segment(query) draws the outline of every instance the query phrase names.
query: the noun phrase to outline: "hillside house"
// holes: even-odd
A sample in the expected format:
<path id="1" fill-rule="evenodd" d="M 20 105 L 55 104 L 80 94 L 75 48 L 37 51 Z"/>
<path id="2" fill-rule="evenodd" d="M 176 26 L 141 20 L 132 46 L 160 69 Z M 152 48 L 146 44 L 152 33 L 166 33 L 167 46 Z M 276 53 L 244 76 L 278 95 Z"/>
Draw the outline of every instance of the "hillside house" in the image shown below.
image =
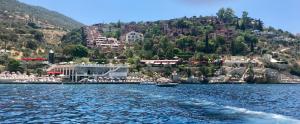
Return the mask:
<path id="1" fill-rule="evenodd" d="M 109 38 L 103 37 L 99 37 L 96 41 L 96 48 L 100 49 L 101 51 L 105 53 L 114 51 L 115 52 L 120 52 L 124 50 L 125 48 L 125 47 L 124 43 L 123 43 L 119 41 L 115 38 Z"/>
<path id="2" fill-rule="evenodd" d="M 144 35 L 142 33 L 134 32 L 136 31 L 132 31 L 126 34 L 126 42 L 128 43 L 132 43 L 138 41 L 143 41 L 144 39 Z"/>
<path id="3" fill-rule="evenodd" d="M 258 57 L 250 57 L 250 58 L 243 56 L 226 56 L 223 58 L 224 62 L 223 65 L 229 67 L 246 67 L 250 64 L 254 67 L 263 67 L 263 61 L 262 63 Z"/>
<path id="4" fill-rule="evenodd" d="M 96 40 L 100 38 L 98 37 L 101 37 L 101 34 L 98 30 L 97 26 L 86 26 L 88 27 L 84 27 L 83 29 L 86 36 L 86 41 L 87 47 L 92 48 L 94 48 L 96 45 Z"/>

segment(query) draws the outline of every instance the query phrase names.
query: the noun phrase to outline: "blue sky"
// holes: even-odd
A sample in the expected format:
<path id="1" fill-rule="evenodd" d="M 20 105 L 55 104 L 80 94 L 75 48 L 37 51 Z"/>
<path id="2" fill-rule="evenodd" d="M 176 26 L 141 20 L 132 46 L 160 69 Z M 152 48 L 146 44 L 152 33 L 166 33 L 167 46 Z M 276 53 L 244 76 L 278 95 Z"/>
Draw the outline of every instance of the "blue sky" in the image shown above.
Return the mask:
<path id="1" fill-rule="evenodd" d="M 229 7 L 235 10 L 236 14 L 240 16 L 242 11 L 248 11 L 250 16 L 255 18 L 259 18 L 265 22 L 265 25 L 283 29 L 295 33 L 300 33 L 300 0 L 230 0 L 20 0 L 20 1 L 33 5 L 41 6 L 51 10 L 57 11 L 74 19 L 87 25 L 98 23 L 103 23 L 116 22 L 120 20 L 124 22 L 137 21 L 150 21 L 164 19 L 169 19 L 187 16 L 197 16 L 201 15 L 206 16 L 214 15 L 221 7 Z"/>

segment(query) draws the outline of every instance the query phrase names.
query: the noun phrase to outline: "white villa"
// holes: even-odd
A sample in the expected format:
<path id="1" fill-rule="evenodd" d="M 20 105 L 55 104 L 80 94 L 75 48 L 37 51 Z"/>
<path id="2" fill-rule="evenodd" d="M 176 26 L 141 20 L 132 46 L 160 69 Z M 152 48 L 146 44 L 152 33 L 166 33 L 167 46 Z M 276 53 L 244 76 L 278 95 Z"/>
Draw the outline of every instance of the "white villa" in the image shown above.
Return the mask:
<path id="1" fill-rule="evenodd" d="M 126 34 L 126 41 L 127 43 L 131 43 L 137 41 L 143 41 L 144 39 L 144 35 L 142 33 L 134 32 L 136 31 L 132 31 Z"/>

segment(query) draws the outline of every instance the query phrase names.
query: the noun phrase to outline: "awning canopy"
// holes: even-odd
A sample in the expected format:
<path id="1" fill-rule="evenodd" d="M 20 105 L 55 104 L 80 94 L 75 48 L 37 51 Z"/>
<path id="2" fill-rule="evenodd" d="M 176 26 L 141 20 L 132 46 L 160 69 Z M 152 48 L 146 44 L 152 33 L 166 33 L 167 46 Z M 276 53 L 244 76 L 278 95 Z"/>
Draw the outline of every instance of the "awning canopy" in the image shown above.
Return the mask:
<path id="1" fill-rule="evenodd" d="M 44 58 L 23 58 L 20 60 L 25 61 L 46 61 L 48 59 Z"/>
<path id="2" fill-rule="evenodd" d="M 62 72 L 54 71 L 49 71 L 51 72 L 47 72 L 47 74 L 52 75 L 57 75 L 64 74 Z"/>

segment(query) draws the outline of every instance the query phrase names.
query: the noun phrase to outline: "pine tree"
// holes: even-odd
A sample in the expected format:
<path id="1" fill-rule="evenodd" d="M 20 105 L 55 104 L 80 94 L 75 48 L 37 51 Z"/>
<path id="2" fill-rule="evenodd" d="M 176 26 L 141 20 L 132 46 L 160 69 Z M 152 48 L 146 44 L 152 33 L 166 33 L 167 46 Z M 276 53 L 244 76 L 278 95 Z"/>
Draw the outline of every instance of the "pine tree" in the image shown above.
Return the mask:
<path id="1" fill-rule="evenodd" d="M 263 23 L 259 18 L 258 22 L 258 26 L 257 29 L 261 31 L 263 31 Z"/>
<path id="2" fill-rule="evenodd" d="M 240 27 L 241 30 L 245 31 L 246 30 L 246 26 L 244 21 L 243 21 Z"/>
<path id="3" fill-rule="evenodd" d="M 239 20 L 237 20 L 236 23 L 236 28 L 235 26 L 236 30 L 240 29 Z"/>
<path id="4" fill-rule="evenodd" d="M 208 52 L 206 53 L 210 52 L 209 47 L 209 42 L 208 33 L 206 33 L 205 40 L 205 52 Z"/>

